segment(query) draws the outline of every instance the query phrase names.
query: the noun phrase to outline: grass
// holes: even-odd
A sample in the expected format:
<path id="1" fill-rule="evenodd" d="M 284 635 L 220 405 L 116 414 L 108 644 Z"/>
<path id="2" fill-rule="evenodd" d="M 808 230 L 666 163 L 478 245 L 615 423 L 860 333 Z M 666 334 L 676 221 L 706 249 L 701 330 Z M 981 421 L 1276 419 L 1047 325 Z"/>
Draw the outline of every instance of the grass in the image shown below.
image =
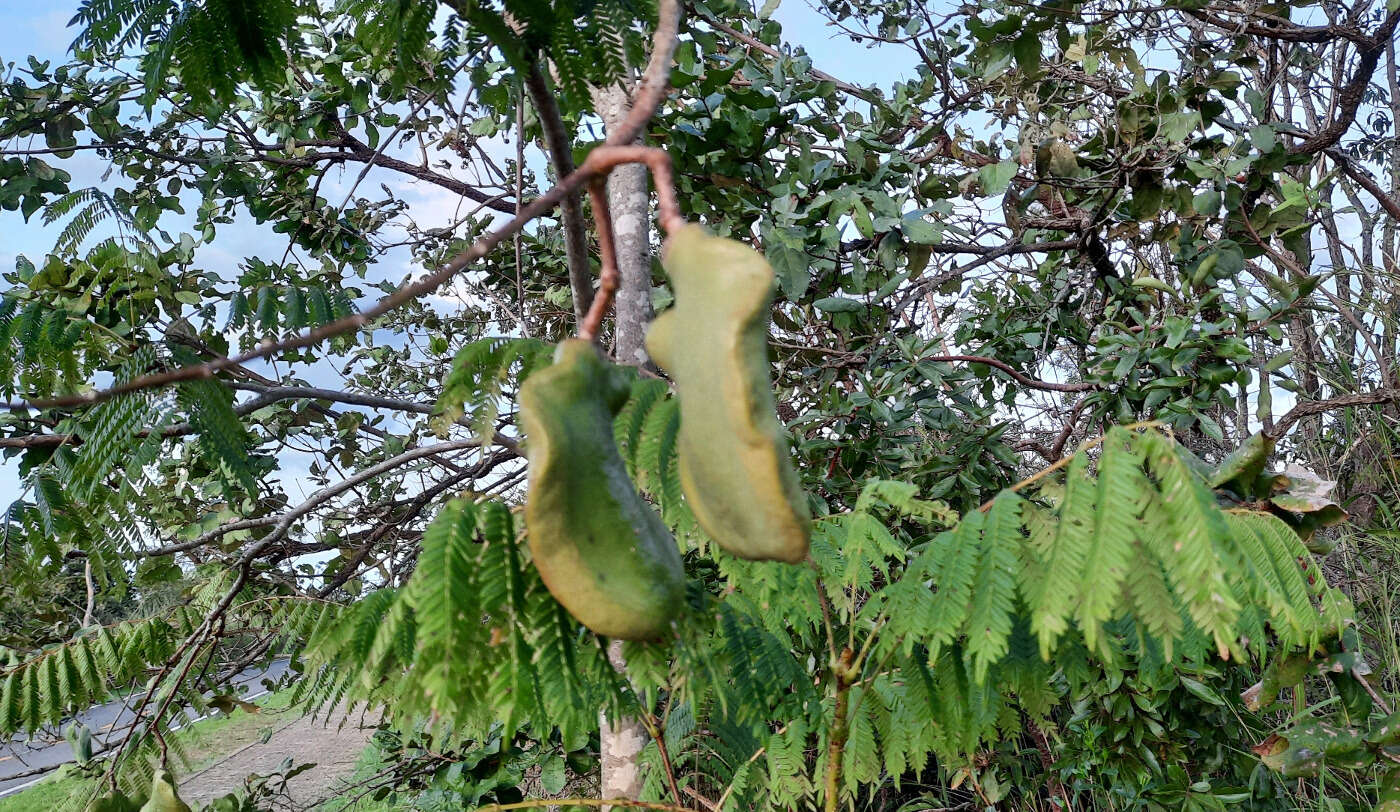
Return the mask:
<path id="1" fill-rule="evenodd" d="M 184 771 L 187 775 L 205 768 L 244 746 L 260 740 L 288 722 L 291 718 L 278 712 L 286 709 L 291 701 L 289 691 L 269 694 L 256 702 L 262 712 L 252 713 L 239 709 L 228 715 L 219 715 L 201 720 L 175 733 L 179 744 L 188 757 L 189 763 Z M 93 790 L 95 779 L 78 772 L 73 765 L 66 765 L 53 772 L 44 780 L 20 792 L 0 799 L 0 812 L 31 812 L 36 809 L 59 810 L 80 809 Z"/>

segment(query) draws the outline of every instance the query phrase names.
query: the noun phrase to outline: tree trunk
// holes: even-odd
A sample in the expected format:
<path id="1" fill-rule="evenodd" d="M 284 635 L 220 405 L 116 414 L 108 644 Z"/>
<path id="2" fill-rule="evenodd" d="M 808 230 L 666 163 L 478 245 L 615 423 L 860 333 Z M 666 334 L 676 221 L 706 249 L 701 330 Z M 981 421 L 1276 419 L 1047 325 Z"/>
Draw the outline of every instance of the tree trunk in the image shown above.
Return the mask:
<path id="1" fill-rule="evenodd" d="M 637 717 L 621 717 L 610 723 L 605 713 L 600 712 L 600 796 L 605 799 L 618 799 L 639 800 L 643 785 L 639 757 L 649 737 L 646 728 Z M 613 666 L 620 671 L 624 670 L 626 664 L 622 652 L 622 641 L 611 641 L 608 651 L 609 659 Z M 619 807 L 603 806 L 605 812 Z"/>
<path id="2" fill-rule="evenodd" d="M 94 625 L 94 615 L 95 593 L 91 561 L 91 557 L 86 557 L 84 563 L 84 574 L 86 593 L 85 609 L 82 624 L 83 629 Z"/>
<path id="3" fill-rule="evenodd" d="M 607 189 L 620 279 L 615 298 L 615 329 L 614 358 L 620 363 L 641 367 L 649 362 L 644 347 L 645 331 L 653 313 L 650 298 L 651 285 L 650 208 L 646 168 L 639 163 L 616 167 L 608 178 Z M 623 717 L 611 724 L 600 714 L 601 798 L 638 800 L 643 787 L 639 757 L 650 735 L 639 718 Z M 610 131 L 624 119 L 630 109 L 629 93 L 619 84 L 606 88 L 594 88 L 592 94 L 595 109 L 603 120 L 606 130 Z M 620 641 L 613 641 L 608 648 L 609 660 L 620 673 L 626 666 Z"/>
<path id="4" fill-rule="evenodd" d="M 618 362 L 643 367 L 648 361 L 643 343 L 646 328 L 653 314 L 651 303 L 651 272 L 650 213 L 647 171 L 643 164 L 628 164 L 617 167 L 608 178 L 607 189 L 614 228 L 620 283 L 615 299 L 615 318 L 616 332 L 614 356 Z M 609 132 L 624 119 L 630 109 L 629 93 L 620 84 L 605 88 L 595 88 L 592 94 L 595 109 L 603 120 Z"/>

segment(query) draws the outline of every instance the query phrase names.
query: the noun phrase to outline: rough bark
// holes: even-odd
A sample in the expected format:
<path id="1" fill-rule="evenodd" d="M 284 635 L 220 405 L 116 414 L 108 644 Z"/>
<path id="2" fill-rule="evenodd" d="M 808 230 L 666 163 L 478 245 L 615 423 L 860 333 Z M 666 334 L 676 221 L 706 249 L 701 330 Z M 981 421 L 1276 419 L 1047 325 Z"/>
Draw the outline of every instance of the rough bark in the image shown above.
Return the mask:
<path id="1" fill-rule="evenodd" d="M 640 719 L 633 717 L 622 717 L 609 722 L 605 713 L 600 712 L 600 796 L 605 799 L 639 799 L 643 785 L 639 757 L 649 737 L 646 729 Z M 620 671 L 625 668 L 621 641 L 612 641 L 609 645 L 608 653 L 611 664 Z M 604 812 L 621 807 L 603 806 Z"/>
<path id="2" fill-rule="evenodd" d="M 651 257 L 649 199 L 646 167 L 640 164 L 629 164 L 616 168 L 609 177 L 607 187 L 621 281 L 615 300 L 615 336 L 614 357 L 621 363 L 642 367 L 648 361 L 643 343 L 646 327 L 653 314 L 651 303 Z M 620 84 L 593 90 L 593 103 L 609 132 L 623 121 L 631 108 L 628 93 Z"/>

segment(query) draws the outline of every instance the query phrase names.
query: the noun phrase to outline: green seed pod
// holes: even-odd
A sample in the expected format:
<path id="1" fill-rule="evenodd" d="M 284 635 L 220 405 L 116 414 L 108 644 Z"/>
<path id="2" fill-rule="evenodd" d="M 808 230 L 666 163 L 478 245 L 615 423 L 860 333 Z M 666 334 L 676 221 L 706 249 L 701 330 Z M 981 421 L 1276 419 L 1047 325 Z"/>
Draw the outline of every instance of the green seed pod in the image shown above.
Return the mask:
<path id="1" fill-rule="evenodd" d="M 811 521 L 807 501 L 791 462 L 782 426 L 777 417 L 766 346 L 769 313 L 775 286 L 773 271 L 762 255 L 739 242 L 710 235 L 698 225 L 688 225 L 669 236 L 662 259 L 675 293 L 676 306 L 654 320 L 646 339 L 648 352 L 673 378 L 680 398 L 679 466 L 684 493 L 701 527 L 722 547 L 741 558 L 800 562 L 807 554 Z"/>
<path id="2" fill-rule="evenodd" d="M 572 338 L 558 344 L 553 365 L 530 376 L 520 390 L 520 417 L 525 434 L 529 472 L 526 523 L 534 563 L 551 593 L 576 619 L 595 632 L 610 637 L 638 640 L 660 637 L 684 605 L 684 570 L 675 541 L 658 516 L 636 492 L 615 444 L 612 419 L 627 399 L 628 383 L 601 360 L 591 342 Z"/>
<path id="3" fill-rule="evenodd" d="M 192 812 L 191 808 L 179 798 L 174 780 L 168 771 L 159 768 L 153 776 L 149 800 L 141 808 L 140 812 Z"/>

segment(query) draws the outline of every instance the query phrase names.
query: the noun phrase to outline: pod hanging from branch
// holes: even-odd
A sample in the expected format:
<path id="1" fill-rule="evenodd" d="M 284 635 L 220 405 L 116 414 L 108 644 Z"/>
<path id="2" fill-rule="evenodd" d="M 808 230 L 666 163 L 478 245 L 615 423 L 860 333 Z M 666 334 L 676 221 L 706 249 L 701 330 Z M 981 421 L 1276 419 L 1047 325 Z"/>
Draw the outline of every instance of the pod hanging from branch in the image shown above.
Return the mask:
<path id="1" fill-rule="evenodd" d="M 769 314 L 775 288 L 774 272 L 762 255 L 742 243 L 708 234 L 701 226 L 691 224 L 673 229 L 663 249 L 662 263 L 671 281 L 677 305 L 654 320 L 645 342 L 650 356 L 672 376 L 679 394 L 681 414 L 679 457 L 682 488 L 702 528 L 725 549 L 745 559 L 799 562 L 807 555 L 810 530 L 808 503 L 790 459 L 783 428 L 777 416 L 766 345 Z"/>
<path id="2" fill-rule="evenodd" d="M 616 638 L 640 640 L 660 637 L 684 606 L 684 569 L 675 541 L 658 516 L 635 490 L 615 443 L 612 419 L 628 398 L 629 386 L 620 369 L 605 364 L 590 340 L 569 339 L 559 343 L 553 365 L 530 376 L 520 390 L 520 419 L 525 433 L 529 475 L 525 515 L 533 561 L 550 592 L 575 618 L 596 633 Z"/>

